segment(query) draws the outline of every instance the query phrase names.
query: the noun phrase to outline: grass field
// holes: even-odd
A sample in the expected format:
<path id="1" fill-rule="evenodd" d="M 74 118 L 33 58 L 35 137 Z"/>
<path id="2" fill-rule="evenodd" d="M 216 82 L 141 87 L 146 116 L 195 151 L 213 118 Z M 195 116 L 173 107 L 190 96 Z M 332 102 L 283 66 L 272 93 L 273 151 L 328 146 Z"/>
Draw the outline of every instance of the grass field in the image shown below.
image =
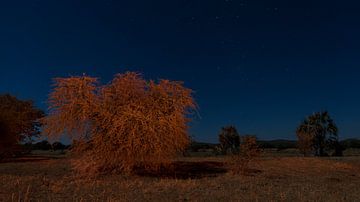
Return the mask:
<path id="1" fill-rule="evenodd" d="M 0 201 L 7 201 L 360 201 L 360 157 L 355 155 L 341 158 L 306 158 L 283 154 L 277 155 L 269 153 L 251 165 L 251 171 L 245 175 L 234 175 L 229 172 L 225 162 L 225 157 L 193 157 L 181 158 L 176 164 L 176 169 L 158 175 L 140 172 L 134 176 L 113 175 L 100 177 L 96 179 L 84 179 L 73 174 L 70 168 L 68 159 L 60 155 L 49 155 L 43 154 L 0 164 Z"/>

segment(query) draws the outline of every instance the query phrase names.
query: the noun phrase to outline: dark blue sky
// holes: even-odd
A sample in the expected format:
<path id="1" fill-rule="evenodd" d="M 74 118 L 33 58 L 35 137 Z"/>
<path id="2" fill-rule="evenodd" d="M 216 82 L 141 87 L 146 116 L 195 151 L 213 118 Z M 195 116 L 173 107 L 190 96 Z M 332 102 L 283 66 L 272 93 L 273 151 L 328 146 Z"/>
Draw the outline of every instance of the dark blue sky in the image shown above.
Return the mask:
<path id="1" fill-rule="evenodd" d="M 255 134 L 261 139 L 274 139 L 278 138 L 295 139 L 295 128 L 305 116 L 319 110 L 328 109 L 340 127 L 342 138 L 360 137 L 360 78 L 360 22 L 359 5 L 354 1 L 297 1 L 215 0 L 147 1 L 143 0 L 121 1 L 104 0 L 100 1 L 31 0 L 17 1 L 0 2 L 0 93 L 8 92 L 23 98 L 35 100 L 39 107 L 46 108 L 45 101 L 50 90 L 51 78 L 85 73 L 102 78 L 103 83 L 108 82 L 116 72 L 137 71 L 152 79 L 165 78 L 185 81 L 185 85 L 196 91 L 195 97 L 199 104 L 201 118 L 196 118 L 192 125 L 191 134 L 199 140 L 216 142 L 220 127 L 229 124 L 236 125 L 240 132 Z"/>

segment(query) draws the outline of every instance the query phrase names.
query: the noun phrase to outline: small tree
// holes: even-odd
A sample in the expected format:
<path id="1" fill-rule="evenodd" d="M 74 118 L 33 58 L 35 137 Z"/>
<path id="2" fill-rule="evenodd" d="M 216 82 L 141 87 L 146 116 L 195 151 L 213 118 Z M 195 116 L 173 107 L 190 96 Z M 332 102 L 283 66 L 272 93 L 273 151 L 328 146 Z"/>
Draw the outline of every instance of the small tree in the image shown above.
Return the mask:
<path id="1" fill-rule="evenodd" d="M 149 169 L 155 169 L 170 162 L 171 159 L 186 148 L 190 140 L 187 134 L 187 124 L 190 120 L 190 114 L 196 107 L 191 90 L 184 87 L 182 83 L 165 80 L 161 80 L 157 83 L 153 81 L 146 81 L 137 73 L 128 72 L 128 73 L 116 75 L 112 82 L 106 85 L 100 86 L 96 78 L 86 76 L 55 79 L 55 87 L 49 98 L 50 114 L 44 121 L 46 125 L 45 132 L 51 137 L 58 137 L 63 134 L 68 134 L 72 140 L 76 140 L 72 150 L 78 157 L 74 164 L 75 168 L 82 173 L 93 174 L 112 172 L 132 172 L 137 166 L 143 166 Z"/>
<path id="2" fill-rule="evenodd" d="M 231 153 L 235 153 L 239 150 L 240 142 L 240 138 L 239 134 L 237 130 L 234 126 L 228 126 L 222 128 L 220 133 L 219 136 L 220 147 L 222 151 L 223 154 L 225 154 L 229 152 Z"/>
<path id="3" fill-rule="evenodd" d="M 37 137 L 40 133 L 40 125 L 39 118 L 43 117 L 44 113 L 38 109 L 34 106 L 32 101 L 24 101 L 20 100 L 13 96 L 8 94 L 0 96 L 0 158 L 6 154 L 11 154 L 19 143 L 24 142 L 31 142 L 33 137 Z"/>
<path id="4" fill-rule="evenodd" d="M 305 154 L 309 151 L 314 151 L 316 156 L 326 156 L 325 149 L 333 149 L 332 145 L 335 145 L 335 142 L 338 142 L 338 129 L 335 123 L 331 118 L 328 112 L 327 111 L 323 112 L 318 112 L 306 118 L 300 125 L 297 129 L 297 134 L 299 142 L 299 147 L 301 151 Z"/>
<path id="5" fill-rule="evenodd" d="M 261 155 L 261 150 L 258 145 L 256 136 L 248 135 L 246 136 L 241 137 L 241 142 L 240 149 L 238 153 L 232 155 L 230 160 L 231 170 L 233 173 L 237 174 L 241 174 L 245 173 L 249 171 L 249 164 L 252 162 Z"/>

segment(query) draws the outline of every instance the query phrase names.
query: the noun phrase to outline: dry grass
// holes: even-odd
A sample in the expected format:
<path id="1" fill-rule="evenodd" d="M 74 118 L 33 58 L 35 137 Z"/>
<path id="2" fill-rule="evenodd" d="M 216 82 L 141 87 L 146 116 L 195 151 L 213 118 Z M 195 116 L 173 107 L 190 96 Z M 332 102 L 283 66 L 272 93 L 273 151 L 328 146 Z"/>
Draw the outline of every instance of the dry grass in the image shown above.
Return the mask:
<path id="1" fill-rule="evenodd" d="M 73 175 L 67 159 L 51 159 L 47 160 L 10 163 L 0 164 L 0 201 L 189 201 L 315 201 L 357 201 L 360 197 L 359 189 L 360 183 L 360 157 L 349 157 L 340 159 L 342 160 L 293 157 L 266 157 L 252 165 L 253 171 L 247 175 L 233 175 L 226 172 L 226 166 L 222 163 L 226 160 L 218 156 L 209 158 L 184 158 L 175 166 L 175 170 L 163 175 L 150 175 L 134 176 L 116 175 L 99 177 L 95 179 L 82 179 Z M 189 176 L 181 176 L 181 168 Z"/>

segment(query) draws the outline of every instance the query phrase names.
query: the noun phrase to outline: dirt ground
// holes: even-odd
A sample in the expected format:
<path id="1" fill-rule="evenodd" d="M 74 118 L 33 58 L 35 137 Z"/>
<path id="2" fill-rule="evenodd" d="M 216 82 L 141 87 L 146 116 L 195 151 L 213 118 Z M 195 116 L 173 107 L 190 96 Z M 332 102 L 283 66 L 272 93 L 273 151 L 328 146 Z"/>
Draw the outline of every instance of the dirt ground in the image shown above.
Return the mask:
<path id="1" fill-rule="evenodd" d="M 46 156 L 34 156 L 0 164 L 0 201 L 360 201 L 360 157 L 326 158 L 278 157 L 263 157 L 251 165 L 251 170 L 245 175 L 235 175 L 230 173 L 223 157 L 191 157 L 179 159 L 173 170 L 156 174 L 140 172 L 133 176 L 115 175 L 105 176 L 94 179 L 84 179 L 76 175 L 71 171 L 68 158 L 53 158 Z"/>

